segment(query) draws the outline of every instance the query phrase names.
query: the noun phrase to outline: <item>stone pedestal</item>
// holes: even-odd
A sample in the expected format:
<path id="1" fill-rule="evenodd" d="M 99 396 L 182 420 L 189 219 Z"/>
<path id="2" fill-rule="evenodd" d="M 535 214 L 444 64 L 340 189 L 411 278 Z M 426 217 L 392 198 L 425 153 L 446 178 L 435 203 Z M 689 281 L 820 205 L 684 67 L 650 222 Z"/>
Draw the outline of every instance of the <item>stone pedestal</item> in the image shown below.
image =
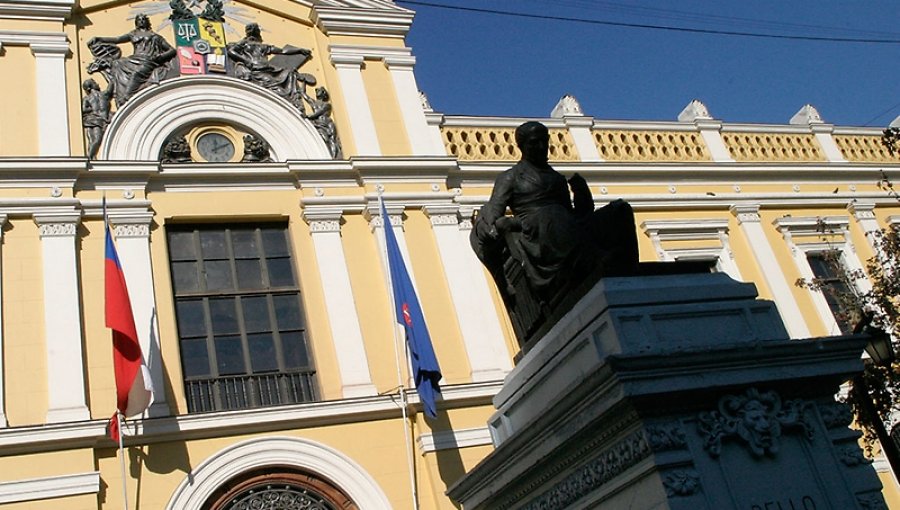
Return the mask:
<path id="1" fill-rule="evenodd" d="M 790 341 L 773 303 L 757 299 L 754 285 L 735 282 L 722 273 L 603 279 L 523 357 L 493 401 L 497 411 L 488 422 L 496 450 L 447 492 L 467 510 L 604 508 L 608 509 L 871 510 L 885 508 L 878 477 L 857 444 L 859 433 L 847 427 L 853 419 L 847 407 L 833 400 L 840 384 L 862 370 L 861 354 L 866 337 L 836 337 Z"/>

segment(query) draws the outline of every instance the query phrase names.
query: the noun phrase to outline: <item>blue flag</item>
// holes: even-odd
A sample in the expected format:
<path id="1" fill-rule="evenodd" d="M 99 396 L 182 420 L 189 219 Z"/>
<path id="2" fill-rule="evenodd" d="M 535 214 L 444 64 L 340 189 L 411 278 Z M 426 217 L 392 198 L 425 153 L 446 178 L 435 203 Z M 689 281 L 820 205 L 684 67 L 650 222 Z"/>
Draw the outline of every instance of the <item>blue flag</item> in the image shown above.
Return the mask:
<path id="1" fill-rule="evenodd" d="M 440 392 L 439 381 L 442 377 L 430 337 L 418 299 L 384 206 L 382 201 L 381 213 L 387 248 L 387 254 L 394 298 L 396 319 L 405 329 L 407 342 L 411 360 L 416 389 L 424 408 L 427 417 L 436 418 L 436 397 Z"/>

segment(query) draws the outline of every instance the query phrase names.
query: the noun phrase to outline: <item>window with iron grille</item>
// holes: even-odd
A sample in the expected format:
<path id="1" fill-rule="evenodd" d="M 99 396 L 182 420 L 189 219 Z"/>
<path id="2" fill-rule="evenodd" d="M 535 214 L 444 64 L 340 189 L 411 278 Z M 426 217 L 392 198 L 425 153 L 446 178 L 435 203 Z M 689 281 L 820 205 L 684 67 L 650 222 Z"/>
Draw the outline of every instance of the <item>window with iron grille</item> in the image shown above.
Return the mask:
<path id="1" fill-rule="evenodd" d="M 285 224 L 236 224 L 232 225 L 171 225 L 167 227 L 168 243 L 185 390 L 189 412 L 204 412 L 290 404 L 316 400 L 315 373 L 306 342 L 305 318 Z"/>
<path id="2" fill-rule="evenodd" d="M 853 327 L 846 312 L 841 305 L 840 296 L 850 295 L 850 290 L 839 273 L 842 269 L 839 252 L 807 252 L 806 257 L 814 276 L 822 285 L 821 290 L 838 326 L 843 334 L 852 334 Z"/>

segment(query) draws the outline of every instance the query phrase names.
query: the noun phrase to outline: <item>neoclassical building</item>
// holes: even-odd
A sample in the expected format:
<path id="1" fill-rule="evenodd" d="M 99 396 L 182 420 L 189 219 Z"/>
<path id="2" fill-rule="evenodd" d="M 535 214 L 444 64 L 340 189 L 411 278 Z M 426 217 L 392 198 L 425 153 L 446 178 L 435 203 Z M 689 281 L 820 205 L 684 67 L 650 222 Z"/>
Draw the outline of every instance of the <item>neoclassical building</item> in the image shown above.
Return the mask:
<path id="1" fill-rule="evenodd" d="M 416 85 L 414 49 L 404 43 L 415 13 L 388 0 L 157 1 L 79 0 L 0 0 L 0 507 L 14 509 L 120 509 L 126 494 L 131 508 L 181 510 L 244 508 L 268 498 L 294 498 L 296 508 L 455 509 L 443 492 L 493 448 L 485 421 L 519 346 L 495 286 L 468 247 L 473 213 L 488 199 L 494 178 L 519 158 L 512 134 L 522 118 L 448 116 L 432 110 Z M 755 282 L 761 298 L 773 300 L 793 339 L 841 333 L 825 295 L 795 286 L 796 279 L 821 275 L 823 250 L 839 249 L 848 268 L 861 268 L 873 254 L 872 232 L 900 221 L 900 204 L 877 187 L 882 169 L 895 173 L 900 162 L 879 145 L 880 129 L 828 125 L 808 104 L 779 126 L 717 120 L 696 100 L 659 122 L 609 121 L 582 111 L 574 97 L 564 97 L 543 121 L 551 131 L 551 163 L 562 172 L 586 177 L 598 206 L 625 197 L 636 210 L 642 260 L 707 260 L 737 280 Z M 140 341 L 157 393 L 150 410 L 125 424 L 126 469 L 104 428 L 116 405 L 110 332 L 105 326 L 103 298 L 104 198 L 128 286 Z M 398 342 L 384 260 L 384 227 L 377 210 L 382 196 L 424 310 L 444 379 L 436 421 L 424 417 Z M 876 460 L 890 505 L 900 507 L 896 483 L 884 461 Z"/>

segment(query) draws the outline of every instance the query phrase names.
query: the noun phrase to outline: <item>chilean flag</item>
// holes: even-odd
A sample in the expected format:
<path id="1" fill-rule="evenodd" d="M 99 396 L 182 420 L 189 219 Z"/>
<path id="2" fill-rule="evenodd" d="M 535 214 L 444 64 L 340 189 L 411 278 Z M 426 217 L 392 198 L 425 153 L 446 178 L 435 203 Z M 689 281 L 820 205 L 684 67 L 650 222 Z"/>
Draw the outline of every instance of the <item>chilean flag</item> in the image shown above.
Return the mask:
<path id="1" fill-rule="evenodd" d="M 135 325 L 130 301 L 123 272 L 111 234 L 108 222 L 105 226 L 105 314 L 106 326 L 112 330 L 113 344 L 113 357 L 117 395 L 117 411 L 127 418 L 141 413 L 149 407 L 153 400 L 153 389 L 149 371 L 144 363 Z M 108 429 L 111 440 L 119 441 L 119 423 L 115 414 L 109 422 Z"/>
<path id="2" fill-rule="evenodd" d="M 404 326 L 413 372 L 416 389 L 424 408 L 425 415 L 433 419 L 437 417 L 435 400 L 440 391 L 439 382 L 442 377 L 430 337 L 418 299 L 384 206 L 382 201 L 381 213 L 387 248 L 387 255 L 394 299 L 396 318 L 397 322 Z"/>

